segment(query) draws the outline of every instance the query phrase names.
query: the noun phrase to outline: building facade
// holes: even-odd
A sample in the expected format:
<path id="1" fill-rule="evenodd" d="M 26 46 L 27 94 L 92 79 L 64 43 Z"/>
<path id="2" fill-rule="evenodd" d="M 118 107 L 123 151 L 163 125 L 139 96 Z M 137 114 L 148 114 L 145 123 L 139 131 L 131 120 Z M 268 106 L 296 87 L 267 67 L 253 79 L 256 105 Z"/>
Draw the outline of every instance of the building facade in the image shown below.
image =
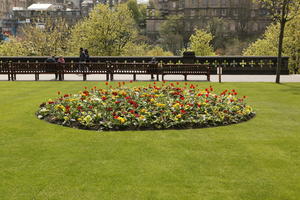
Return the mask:
<path id="1" fill-rule="evenodd" d="M 218 18 L 222 19 L 223 25 L 224 36 L 231 36 L 234 34 L 243 34 L 247 35 L 254 34 L 259 34 L 263 33 L 266 27 L 271 21 L 267 14 L 266 10 L 253 3 L 252 0 L 151 0 L 147 9 L 146 32 L 149 37 L 153 39 L 157 38 L 161 24 L 167 19 L 167 16 L 174 15 L 182 15 L 183 17 L 185 36 L 187 39 L 193 33 L 195 28 L 206 28 L 208 23 L 212 18 Z"/>

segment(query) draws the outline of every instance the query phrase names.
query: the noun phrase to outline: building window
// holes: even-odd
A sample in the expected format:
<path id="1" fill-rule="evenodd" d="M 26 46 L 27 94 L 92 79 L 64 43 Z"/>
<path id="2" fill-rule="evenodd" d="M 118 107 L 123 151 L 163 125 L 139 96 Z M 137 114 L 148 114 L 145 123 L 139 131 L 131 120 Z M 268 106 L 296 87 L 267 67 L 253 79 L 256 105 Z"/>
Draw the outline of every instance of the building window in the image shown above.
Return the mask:
<path id="1" fill-rule="evenodd" d="M 192 19 L 195 15 L 195 10 L 191 10 L 190 16 L 191 16 Z"/>
<path id="2" fill-rule="evenodd" d="M 217 0 L 211 0 L 209 1 L 211 6 L 216 6 L 217 4 Z"/>
<path id="3" fill-rule="evenodd" d="M 196 7 L 197 5 L 196 4 L 196 0 L 191 0 L 191 5 L 192 7 Z"/>
<path id="4" fill-rule="evenodd" d="M 222 16 L 226 16 L 227 12 L 227 10 L 225 9 L 221 9 L 221 14 Z"/>
<path id="5" fill-rule="evenodd" d="M 258 24 L 256 23 L 254 23 L 252 28 L 252 32 L 253 30 L 254 32 L 258 31 Z"/>
<path id="6" fill-rule="evenodd" d="M 230 25 L 230 29 L 229 27 L 230 31 L 234 32 L 236 29 L 235 24 L 233 23 L 228 24 Z"/>
<path id="7" fill-rule="evenodd" d="M 212 17 L 213 16 L 217 16 L 217 9 L 212 9 L 211 12 Z"/>

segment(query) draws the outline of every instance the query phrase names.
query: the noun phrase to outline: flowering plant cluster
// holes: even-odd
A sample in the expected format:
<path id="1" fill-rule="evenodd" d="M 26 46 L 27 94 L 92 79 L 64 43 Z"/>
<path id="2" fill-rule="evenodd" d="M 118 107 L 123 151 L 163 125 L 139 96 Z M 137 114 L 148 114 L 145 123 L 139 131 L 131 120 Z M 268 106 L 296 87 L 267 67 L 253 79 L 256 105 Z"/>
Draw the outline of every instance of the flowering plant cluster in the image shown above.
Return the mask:
<path id="1" fill-rule="evenodd" d="M 38 118 L 54 123 L 72 127 L 96 130 L 121 130 L 156 129 L 181 128 L 198 128 L 232 124 L 248 120 L 253 117 L 255 113 L 252 108 L 243 101 L 247 97 L 238 98 L 236 90 L 226 90 L 217 95 L 212 87 L 201 89 L 194 85 L 185 83 L 182 87 L 179 83 L 174 83 L 166 84 L 165 82 L 159 86 L 155 83 L 146 87 L 126 87 L 119 83 L 119 87 L 113 88 L 106 85 L 106 89 L 99 89 L 95 87 L 90 89 L 85 88 L 84 90 L 76 94 L 68 94 L 62 95 L 58 91 L 59 97 L 54 100 L 49 100 L 45 103 L 41 104 L 37 114 Z"/>

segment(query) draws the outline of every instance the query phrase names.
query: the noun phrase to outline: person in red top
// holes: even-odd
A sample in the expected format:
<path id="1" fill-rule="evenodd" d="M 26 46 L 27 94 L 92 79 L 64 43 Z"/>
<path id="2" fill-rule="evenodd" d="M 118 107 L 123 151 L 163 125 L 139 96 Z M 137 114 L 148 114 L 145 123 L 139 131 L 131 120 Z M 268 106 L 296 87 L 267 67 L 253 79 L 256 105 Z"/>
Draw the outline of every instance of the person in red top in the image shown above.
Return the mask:
<path id="1" fill-rule="evenodd" d="M 65 61 L 63 57 L 61 56 L 60 56 L 57 61 L 59 63 L 65 63 Z"/>
<path id="2" fill-rule="evenodd" d="M 61 64 L 65 63 L 65 61 L 63 57 L 61 56 L 57 59 L 57 63 Z M 60 81 L 62 79 L 62 75 L 60 73 L 58 78 L 59 78 Z M 58 74 L 57 75 L 58 77 Z"/>

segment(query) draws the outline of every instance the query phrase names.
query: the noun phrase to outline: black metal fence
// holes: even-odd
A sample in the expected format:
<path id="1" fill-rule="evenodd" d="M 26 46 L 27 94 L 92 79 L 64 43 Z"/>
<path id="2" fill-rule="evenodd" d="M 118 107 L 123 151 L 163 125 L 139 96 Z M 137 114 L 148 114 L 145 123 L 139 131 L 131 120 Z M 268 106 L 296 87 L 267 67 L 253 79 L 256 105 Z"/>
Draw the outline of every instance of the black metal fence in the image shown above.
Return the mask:
<path id="1" fill-rule="evenodd" d="M 200 57 L 187 54 L 183 56 L 159 57 L 155 57 L 156 61 L 163 63 L 191 63 L 208 64 L 211 68 L 211 74 L 217 74 L 217 67 L 220 66 L 223 68 L 223 74 L 235 74 L 272 75 L 276 73 L 277 57 L 265 56 L 222 56 Z M 99 56 L 97 57 L 91 57 L 90 60 L 92 62 L 115 62 L 140 63 L 151 62 L 153 57 L 133 57 Z M 48 57 L 0 57 L 0 62 L 44 62 Z M 288 57 L 283 57 L 283 64 L 281 68 L 281 74 L 289 74 L 288 63 Z M 79 62 L 79 57 L 65 57 L 65 62 Z"/>

